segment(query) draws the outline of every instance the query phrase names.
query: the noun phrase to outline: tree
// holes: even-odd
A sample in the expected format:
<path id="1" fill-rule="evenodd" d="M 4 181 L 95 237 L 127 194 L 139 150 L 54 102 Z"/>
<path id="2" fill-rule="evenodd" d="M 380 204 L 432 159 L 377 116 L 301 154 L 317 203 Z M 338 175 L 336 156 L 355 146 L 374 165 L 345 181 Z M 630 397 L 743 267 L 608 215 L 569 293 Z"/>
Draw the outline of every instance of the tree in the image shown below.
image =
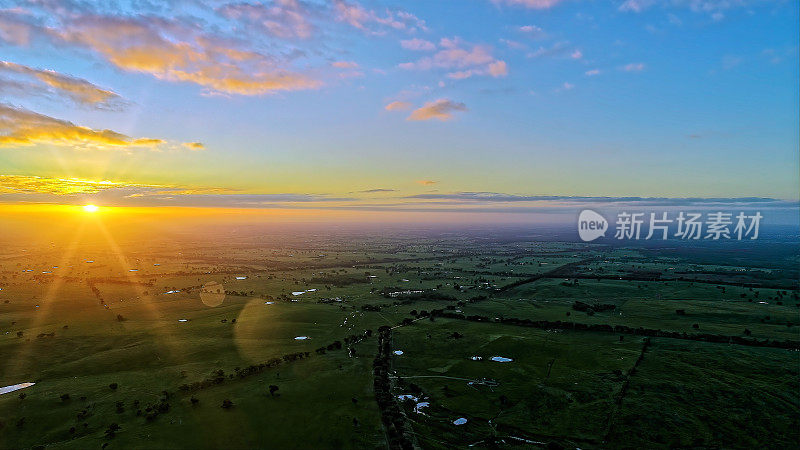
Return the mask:
<path id="1" fill-rule="evenodd" d="M 502 408 L 504 408 L 507 406 L 508 406 L 509 401 L 507 397 L 505 395 L 501 395 L 499 398 L 500 403 Z"/>
<path id="2" fill-rule="evenodd" d="M 221 406 L 224 409 L 228 409 L 232 408 L 234 404 L 233 403 L 230 399 L 224 399 Z"/>
<path id="3" fill-rule="evenodd" d="M 113 423 L 109 425 L 110 426 L 106 429 L 105 433 L 108 438 L 114 438 L 117 431 L 121 429 L 121 428 L 117 423 Z"/>
<path id="4" fill-rule="evenodd" d="M 118 387 L 118 383 L 114 382 L 114 383 L 109 384 L 109 388 L 112 390 L 116 390 Z"/>
<path id="5" fill-rule="evenodd" d="M 279 387 L 276 385 L 269 385 L 269 389 L 270 395 L 274 397 L 275 392 L 279 390 Z"/>

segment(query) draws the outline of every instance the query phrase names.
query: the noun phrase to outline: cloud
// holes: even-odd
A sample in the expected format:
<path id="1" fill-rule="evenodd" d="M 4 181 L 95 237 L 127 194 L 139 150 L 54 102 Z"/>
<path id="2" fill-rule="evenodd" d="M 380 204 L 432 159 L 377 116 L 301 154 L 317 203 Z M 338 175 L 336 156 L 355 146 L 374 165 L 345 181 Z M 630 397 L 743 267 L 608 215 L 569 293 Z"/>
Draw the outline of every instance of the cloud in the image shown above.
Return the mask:
<path id="1" fill-rule="evenodd" d="M 540 38 L 545 36 L 546 34 L 542 28 L 538 26 L 534 25 L 527 25 L 518 27 L 518 31 L 530 37 L 536 38 Z"/>
<path id="2" fill-rule="evenodd" d="M 196 151 L 200 150 L 204 150 L 205 148 L 204 144 L 203 144 L 199 142 L 186 142 L 182 144 L 185 148 Z"/>
<path id="3" fill-rule="evenodd" d="M 309 19 L 311 12 L 304 4 L 296 0 L 275 0 L 268 5 L 243 3 L 227 4 L 217 9 L 222 16 L 244 22 L 252 29 L 265 32 L 270 35 L 281 38 L 289 38 L 308 39 L 315 33 L 315 27 Z"/>
<path id="4" fill-rule="evenodd" d="M 105 206 L 167 206 L 256 208 L 292 204 L 315 204 L 337 202 L 350 202 L 357 199 L 349 197 L 336 197 L 324 194 L 306 194 L 288 193 L 266 194 L 243 194 L 223 188 L 202 188 L 171 185 L 144 184 L 114 181 L 98 181 L 68 178 L 60 178 L 18 175 L 0 175 L 0 202 L 68 204 L 84 204 L 89 201 Z"/>
<path id="5" fill-rule="evenodd" d="M 27 17 L 27 12 L 20 10 L 14 10 L 6 9 L 0 11 L 0 40 L 14 45 L 25 46 L 29 45 L 34 37 L 38 34 L 36 27 L 23 20 L 18 20 Z"/>
<path id="6" fill-rule="evenodd" d="M 495 61 L 489 65 L 489 72 L 491 76 L 496 77 L 506 76 L 508 72 L 506 63 L 503 61 Z"/>
<path id="7" fill-rule="evenodd" d="M 14 86 L 13 92 L 21 95 L 42 94 L 56 96 L 65 96 L 75 103 L 101 108 L 116 108 L 124 104 L 121 97 L 113 91 L 101 88 L 83 79 L 59 73 L 52 70 L 38 69 L 7 61 L 0 61 L 0 85 L 7 87 Z"/>
<path id="8" fill-rule="evenodd" d="M 327 209 L 440 212 L 555 213 L 575 215 L 581 208 L 639 208 L 652 207 L 665 208 L 680 207 L 698 210 L 718 210 L 722 208 L 751 209 L 795 212 L 800 205 L 797 200 L 786 200 L 758 197 L 722 198 L 604 197 L 542 195 L 524 195 L 489 192 L 424 193 L 397 198 L 402 202 L 368 203 L 359 198 L 334 196 L 329 194 L 290 193 L 267 193 L 245 194 L 230 189 L 215 187 L 195 187 L 115 181 L 0 174 L 0 203 L 32 203 L 82 205 L 89 202 L 104 206 L 165 207 L 293 208 L 298 209 Z M 395 192 L 393 189 L 368 189 L 359 193 Z M 423 179 L 415 182 L 423 186 L 436 185 L 436 181 Z"/>
<path id="9" fill-rule="evenodd" d="M 643 206 L 697 206 L 704 205 L 708 206 L 727 205 L 763 205 L 767 206 L 792 205 L 797 205 L 797 201 L 793 201 L 759 197 L 713 197 L 709 198 L 697 197 L 683 197 L 671 198 L 667 197 L 609 196 L 570 196 L 548 195 L 523 195 L 489 192 L 468 192 L 440 193 L 426 193 L 407 196 L 402 198 L 408 199 L 431 200 L 449 200 L 467 202 L 496 203 L 521 202 L 546 202 L 600 204 L 625 204 Z"/>
<path id="10" fill-rule="evenodd" d="M 59 34 L 65 41 L 85 46 L 99 53 L 115 65 L 125 70 L 148 73 L 160 79 L 189 82 L 226 94 L 257 95 L 283 90 L 295 90 L 310 89 L 320 86 L 320 82 L 302 74 L 279 67 L 274 59 L 254 51 L 236 49 L 228 43 L 166 19 L 89 16 L 73 20 Z"/>
<path id="11" fill-rule="evenodd" d="M 397 191 L 394 189 L 378 188 L 376 189 L 372 189 L 359 191 L 359 193 L 378 193 L 389 192 L 393 192 Z"/>
<path id="12" fill-rule="evenodd" d="M 242 39 L 240 33 L 228 38 L 220 30 L 225 27 L 200 26 L 201 18 L 186 16 L 175 16 L 167 18 L 141 13 L 135 16 L 104 14 L 89 10 L 89 4 L 67 3 L 57 7 L 54 3 L 44 2 L 36 4 L 45 12 L 37 10 L 27 15 L 13 14 L 0 10 L 0 25 L 5 26 L 9 21 L 24 29 L 27 37 L 0 35 L 5 40 L 18 45 L 28 45 L 33 39 L 46 40 L 60 46 L 73 46 L 90 50 L 120 69 L 148 74 L 163 80 L 194 83 L 214 93 L 249 95 L 259 95 L 282 91 L 301 90 L 318 88 L 323 82 L 308 74 L 308 70 L 300 71 L 291 67 L 292 49 L 274 44 L 266 47 L 260 39 Z M 260 52 L 257 48 L 269 48 L 269 53 Z M 91 6 L 101 8 L 96 3 Z M 233 27 L 237 24 L 226 24 Z"/>
<path id="13" fill-rule="evenodd" d="M 592 69 L 585 72 L 586 77 L 587 76 L 596 76 L 600 74 L 602 72 L 598 69 Z"/>
<path id="14" fill-rule="evenodd" d="M 424 20 L 422 20 L 412 14 L 402 10 L 396 11 L 386 9 L 383 14 L 367 9 L 358 3 L 341 0 L 335 0 L 333 4 L 336 17 L 338 21 L 344 22 L 360 30 L 373 34 L 385 34 L 386 28 L 411 32 L 422 31 L 426 31 L 427 27 Z"/>
<path id="15" fill-rule="evenodd" d="M 402 63 L 398 67 L 408 70 L 430 70 L 436 68 L 454 70 L 447 75 L 453 79 L 459 79 L 468 78 L 474 75 L 490 75 L 494 77 L 502 77 L 508 73 L 507 67 L 504 61 L 496 59 L 492 54 L 492 50 L 489 46 L 468 44 L 457 38 L 442 38 L 438 46 L 439 50 L 432 56 L 425 57 L 415 62 Z"/>
<path id="16" fill-rule="evenodd" d="M 402 101 L 393 101 L 385 106 L 385 110 L 390 111 L 401 111 L 410 109 L 412 105 L 410 103 Z"/>
<path id="17" fill-rule="evenodd" d="M 738 56 L 732 55 L 725 55 L 722 60 L 722 66 L 724 70 L 730 70 L 742 64 L 744 60 L 743 58 Z"/>
<path id="18" fill-rule="evenodd" d="M 358 68 L 359 66 L 356 62 L 350 61 L 338 61 L 331 63 L 331 65 L 336 68 L 343 69 L 351 69 Z"/>
<path id="19" fill-rule="evenodd" d="M 524 50 L 528 48 L 527 45 L 523 44 L 523 43 L 512 40 L 506 39 L 500 39 L 499 41 L 504 44 L 508 47 L 515 50 Z"/>
<path id="20" fill-rule="evenodd" d="M 103 190 L 124 186 L 124 184 L 110 181 L 96 181 L 66 178 L 56 178 L 33 176 L 7 175 L 0 175 L 0 193 L 39 193 L 60 195 L 75 194 L 91 194 L 99 192 Z"/>
<path id="21" fill-rule="evenodd" d="M 493 3 L 498 4 L 503 4 L 513 6 L 519 6 L 524 7 L 530 9 L 548 9 L 553 7 L 562 2 L 564 0 L 492 0 Z"/>
<path id="22" fill-rule="evenodd" d="M 750 0 L 672 0 L 668 1 L 648 0 L 626 0 L 619 6 L 619 10 L 625 12 L 640 13 L 654 6 L 659 6 L 664 8 L 687 9 L 693 13 L 704 14 L 708 15 L 712 20 L 717 21 L 724 19 L 724 14 L 729 10 L 737 8 L 744 8 L 759 2 Z"/>
<path id="23" fill-rule="evenodd" d="M 644 70 L 646 66 L 644 63 L 629 63 L 622 67 L 622 70 L 628 72 L 639 72 Z"/>
<path id="24" fill-rule="evenodd" d="M 653 0 L 626 0 L 619 6 L 618 10 L 625 12 L 632 12 L 639 13 L 653 5 L 656 2 Z"/>
<path id="25" fill-rule="evenodd" d="M 470 70 L 466 70 L 464 71 L 460 71 L 452 72 L 447 74 L 447 77 L 451 79 L 458 80 L 466 79 L 472 77 L 475 73 L 474 71 Z"/>
<path id="26" fill-rule="evenodd" d="M 256 96 L 279 92 L 317 89 L 324 84 L 324 77 L 345 78 L 364 75 L 360 73 L 330 73 L 325 70 L 334 49 L 325 42 L 343 26 L 354 27 L 370 34 L 383 34 L 392 30 L 410 33 L 426 30 L 425 22 L 407 11 L 393 8 L 368 9 L 356 1 L 336 0 L 325 2 L 306 0 L 273 0 L 266 3 L 237 1 L 225 2 L 191 2 L 177 14 L 156 2 L 140 2 L 134 12 L 105 2 L 52 1 L 30 1 L 26 8 L 0 9 L 0 42 L 25 47 L 47 42 L 58 47 L 87 50 L 121 70 L 147 74 L 161 80 L 196 84 L 204 89 L 202 95 L 237 95 Z M 3 88 L 24 89 L 23 85 L 6 82 Z M 295 46 L 300 42 L 312 47 L 304 50 Z M 51 78 L 50 83 L 63 82 Z"/>
<path id="27" fill-rule="evenodd" d="M 547 47 L 542 46 L 526 55 L 529 58 L 567 58 L 576 60 L 582 58 L 583 54 L 579 49 L 575 49 L 571 47 L 569 42 L 565 41 L 558 41 Z"/>
<path id="28" fill-rule="evenodd" d="M 0 193 L 31 194 L 50 194 L 58 196 L 68 196 L 74 194 L 96 194 L 106 191 L 124 191 L 131 197 L 166 194 L 175 195 L 185 195 L 219 193 L 228 193 L 233 191 L 219 188 L 192 188 L 169 185 L 149 184 L 103 180 L 91 180 L 76 178 L 60 178 L 25 175 L 0 175 Z"/>
<path id="29" fill-rule="evenodd" d="M 467 106 L 463 103 L 457 102 L 447 99 L 439 99 L 435 101 L 426 103 L 425 105 L 420 108 L 413 111 L 407 120 L 416 121 L 424 121 L 436 119 L 436 120 L 445 121 L 452 118 L 454 112 L 460 112 L 467 111 Z"/>
<path id="30" fill-rule="evenodd" d="M 561 87 L 556 90 L 558 91 L 568 91 L 574 89 L 575 85 L 568 82 L 564 82 L 561 86 Z"/>
<path id="31" fill-rule="evenodd" d="M 36 113 L 26 109 L 0 103 L 0 147 L 30 146 L 37 144 L 47 144 L 77 147 L 116 148 L 153 147 L 166 143 L 162 140 L 150 138 L 132 138 L 123 134 L 107 129 L 99 130 L 76 125 L 71 122 Z"/>
<path id="32" fill-rule="evenodd" d="M 408 50 L 419 51 L 430 51 L 435 49 L 436 45 L 433 43 L 423 39 L 414 38 L 409 40 L 400 40 L 401 47 Z"/>

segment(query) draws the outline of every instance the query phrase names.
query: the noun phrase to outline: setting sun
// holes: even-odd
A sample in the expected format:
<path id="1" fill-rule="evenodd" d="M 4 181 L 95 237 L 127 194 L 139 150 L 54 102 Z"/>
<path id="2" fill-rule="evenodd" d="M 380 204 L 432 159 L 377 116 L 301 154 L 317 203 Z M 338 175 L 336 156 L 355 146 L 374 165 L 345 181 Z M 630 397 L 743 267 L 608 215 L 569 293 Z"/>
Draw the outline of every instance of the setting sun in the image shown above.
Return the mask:
<path id="1" fill-rule="evenodd" d="M 91 204 L 88 204 L 84 206 L 83 207 L 84 212 L 90 213 L 94 213 L 98 211 L 99 209 L 99 207 L 95 205 Z"/>

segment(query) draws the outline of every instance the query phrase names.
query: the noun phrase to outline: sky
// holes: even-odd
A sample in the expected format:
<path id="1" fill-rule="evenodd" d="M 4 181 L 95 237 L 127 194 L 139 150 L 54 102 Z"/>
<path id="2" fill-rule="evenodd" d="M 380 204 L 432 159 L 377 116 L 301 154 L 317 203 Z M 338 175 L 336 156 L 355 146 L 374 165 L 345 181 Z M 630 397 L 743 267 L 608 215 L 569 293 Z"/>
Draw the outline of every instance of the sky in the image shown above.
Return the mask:
<path id="1" fill-rule="evenodd" d="M 776 208 L 797 216 L 800 185 L 798 90 L 798 2 L 787 0 L 473 0 L 397 1 L 338 0 L 85 2 L 68 0 L 0 1 L 0 203 L 7 206 L 99 204 L 103 206 L 229 208 L 355 213 L 452 212 L 531 214 L 592 205 L 738 206 Z"/>

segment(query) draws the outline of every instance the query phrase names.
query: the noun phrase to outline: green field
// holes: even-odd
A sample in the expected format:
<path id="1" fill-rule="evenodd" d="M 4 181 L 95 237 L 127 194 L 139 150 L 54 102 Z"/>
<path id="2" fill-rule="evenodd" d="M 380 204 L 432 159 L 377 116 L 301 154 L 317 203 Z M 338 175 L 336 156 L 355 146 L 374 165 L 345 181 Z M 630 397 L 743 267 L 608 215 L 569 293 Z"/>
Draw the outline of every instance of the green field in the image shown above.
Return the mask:
<path id="1" fill-rule="evenodd" d="M 0 395 L 0 448 L 387 448 L 401 445 L 387 432 L 386 416 L 403 423 L 402 439 L 419 448 L 509 447 L 618 448 L 716 447 L 731 448 L 788 448 L 798 445 L 800 319 L 795 255 L 748 267 L 699 251 L 696 256 L 666 251 L 661 258 L 644 249 L 624 249 L 563 242 L 479 241 L 468 235 L 447 238 L 352 239 L 273 242 L 243 239 L 220 246 L 177 243 L 162 246 L 122 245 L 122 254 L 89 246 L 61 256 L 48 247 L 27 249 L 9 246 L 0 257 L 0 387 L 34 381 L 31 387 Z M 374 368 L 382 358 L 376 336 L 381 327 L 390 327 L 389 388 L 396 409 L 391 411 L 377 401 Z M 226 293 L 221 303 L 201 298 L 201 286 L 219 282 Z M 711 343 L 702 333 L 725 340 Z"/>

